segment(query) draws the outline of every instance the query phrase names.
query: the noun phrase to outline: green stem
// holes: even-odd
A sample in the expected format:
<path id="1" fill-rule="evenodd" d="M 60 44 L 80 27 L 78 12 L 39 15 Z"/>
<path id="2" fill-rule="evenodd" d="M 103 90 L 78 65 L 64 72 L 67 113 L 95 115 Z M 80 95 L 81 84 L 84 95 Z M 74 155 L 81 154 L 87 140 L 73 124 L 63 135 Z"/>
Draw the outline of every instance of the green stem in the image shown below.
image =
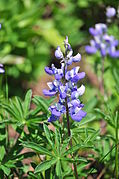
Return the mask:
<path id="1" fill-rule="evenodd" d="M 116 116 L 115 120 L 116 128 L 115 132 L 116 140 L 116 152 L 115 161 L 116 175 L 116 179 L 118 179 L 118 146 L 119 148 L 118 143 L 118 112 L 116 112 Z"/>
<path id="2" fill-rule="evenodd" d="M 68 131 L 68 135 L 70 138 L 70 146 L 72 149 L 72 140 L 70 128 L 69 114 L 69 111 L 67 103 L 67 96 L 65 100 L 66 107 L 66 111 L 67 125 Z M 75 179 L 78 179 L 78 176 L 77 167 L 75 163 L 73 164 L 74 170 Z M 72 155 L 72 158 L 74 158 L 74 155 Z"/>
<path id="3" fill-rule="evenodd" d="M 5 66 L 5 95 L 7 103 L 8 103 L 8 83 L 7 80 L 8 82 L 7 77 L 7 68 Z M 6 126 L 6 148 L 8 148 L 10 142 L 9 139 L 9 128 L 7 123 Z M 8 116 L 7 115 L 7 117 L 8 117 Z"/>

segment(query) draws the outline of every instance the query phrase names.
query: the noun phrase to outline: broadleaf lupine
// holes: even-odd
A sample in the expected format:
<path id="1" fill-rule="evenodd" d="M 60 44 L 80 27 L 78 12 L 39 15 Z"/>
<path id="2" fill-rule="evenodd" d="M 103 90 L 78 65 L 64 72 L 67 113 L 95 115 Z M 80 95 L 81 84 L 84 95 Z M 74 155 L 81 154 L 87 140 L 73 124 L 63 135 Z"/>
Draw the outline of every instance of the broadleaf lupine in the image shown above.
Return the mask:
<path id="1" fill-rule="evenodd" d="M 58 95 L 59 97 L 59 101 L 53 105 L 50 106 L 49 109 L 51 111 L 51 115 L 48 120 L 50 122 L 55 121 L 60 119 L 61 114 L 66 114 L 66 100 L 67 102 L 67 103 L 69 114 L 74 121 L 81 121 L 86 115 L 86 111 L 85 113 L 82 109 L 84 106 L 85 105 L 81 103 L 79 99 L 79 96 L 83 95 L 83 94 L 85 91 L 85 87 L 86 86 L 82 85 L 78 88 L 77 85 L 78 81 L 84 78 L 85 76 L 85 72 L 80 72 L 79 74 L 79 67 L 75 67 L 70 70 L 67 68 L 73 63 L 78 62 L 81 60 L 81 56 L 79 53 L 75 56 L 71 55 L 73 54 L 73 51 L 70 44 L 68 42 L 68 38 L 67 36 L 65 41 L 64 42 L 65 50 L 65 54 L 64 56 L 59 46 L 57 48 L 55 52 L 55 56 L 58 60 L 62 60 L 60 61 L 61 65 L 61 67 L 62 68 L 58 69 L 52 63 L 51 67 L 45 67 L 45 72 L 50 75 L 54 75 L 55 76 L 55 80 L 52 82 L 48 82 L 47 84 L 49 88 L 49 90 L 44 89 L 43 92 L 45 96 L 51 96 Z"/>

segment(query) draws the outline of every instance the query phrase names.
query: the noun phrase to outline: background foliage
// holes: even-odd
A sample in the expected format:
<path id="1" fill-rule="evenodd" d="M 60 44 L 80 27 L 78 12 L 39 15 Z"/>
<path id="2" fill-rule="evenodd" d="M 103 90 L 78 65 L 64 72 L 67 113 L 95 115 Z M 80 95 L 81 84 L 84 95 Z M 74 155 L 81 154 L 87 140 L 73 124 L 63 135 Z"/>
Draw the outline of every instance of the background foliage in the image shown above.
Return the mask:
<path id="1" fill-rule="evenodd" d="M 41 76 L 45 65 L 49 64 L 54 61 L 54 49 L 60 44 L 61 46 L 65 36 L 68 35 L 74 50 L 83 53 L 81 48 L 84 44 L 88 43 L 89 36 L 88 32 L 88 28 L 98 22 L 105 22 L 105 10 L 106 6 L 111 5 L 117 7 L 118 3 L 117 1 L 89 0 L 67 0 L 63 1 L 51 0 L 46 1 L 40 0 L 17 0 L 19 1 L 11 0 L 6 1 L 2 0 L 0 2 L 0 14 L 1 12 L 0 22 L 2 23 L 2 27 L 0 35 L 0 44 L 1 42 L 0 51 L 1 49 L 0 58 L 0 62 L 6 64 L 9 68 L 7 69 L 7 73 L 9 77 L 9 82 L 10 88 L 14 88 L 15 85 L 19 86 L 24 81 L 28 81 L 38 79 L 40 74 Z M 118 38 L 117 34 L 118 30 L 117 24 L 113 23 L 108 31 L 113 34 Z M 16 93 L 20 95 L 20 89 L 18 93 L 16 88 Z M 9 92 L 12 93 L 12 90 Z"/>
<path id="2" fill-rule="evenodd" d="M 119 125 L 118 121 L 119 97 L 119 59 L 112 59 L 108 57 L 105 61 L 105 75 L 104 73 L 105 88 L 107 95 L 104 100 L 99 90 L 97 84 L 93 83 L 93 79 L 100 77 L 100 69 L 101 61 L 98 53 L 92 56 L 87 56 L 83 47 L 89 43 L 91 38 L 88 31 L 89 27 L 93 26 L 98 22 L 106 23 L 105 10 L 107 6 L 118 7 L 118 1 L 114 0 L 53 0 L 0 0 L 0 21 L 2 25 L 0 32 L 0 63 L 4 63 L 6 72 L 4 76 L 0 74 L 0 152 L 0 176 L 11 178 L 12 176 L 25 177 L 26 173 L 28 178 L 43 178 L 61 176 L 65 178 L 72 178 L 73 174 L 71 167 L 67 167 L 67 162 L 72 163 L 73 161 L 67 156 L 76 153 L 75 160 L 78 164 L 78 171 L 81 177 L 90 175 L 95 178 L 104 170 L 103 174 L 105 178 L 114 177 L 115 169 L 115 143 L 117 144 L 117 138 L 116 134 Z M 31 82 L 36 81 L 44 76 L 44 67 L 53 63 L 58 67 L 59 64 L 54 57 L 54 51 L 58 44 L 63 48 L 62 43 L 67 34 L 75 54 L 78 52 L 82 54 L 82 69 L 86 71 L 87 77 L 84 83 L 86 84 L 86 92 L 83 99 L 88 116 L 79 123 L 71 123 L 71 128 L 73 139 L 74 149 L 65 150 L 65 146 L 67 146 L 69 139 L 67 135 L 62 136 L 63 128 L 57 121 L 54 125 L 56 129 L 55 132 L 48 129 L 47 117 L 49 114 L 48 108 L 53 99 L 47 101 L 42 97 L 34 96 L 30 90 L 24 96 L 24 92 L 28 89 Z M 118 32 L 119 20 L 117 16 L 112 23 L 108 24 L 108 28 L 109 34 L 113 35 L 119 40 Z M 22 159 L 32 157 L 31 167 L 35 169 L 35 173 L 29 170 L 29 165 L 23 165 Z M 14 139 L 9 136 L 10 126 L 19 135 Z M 106 123 L 106 131 L 100 129 L 100 121 L 102 118 Z M 27 147 L 34 150 L 22 153 L 23 147 Z M 40 154 L 45 154 L 45 161 L 41 158 Z M 66 123 L 63 130 L 67 131 Z M 47 164 L 40 164 L 43 160 Z M 62 137 L 64 138 L 64 143 L 62 143 Z M 17 95 L 18 97 L 13 97 Z"/>

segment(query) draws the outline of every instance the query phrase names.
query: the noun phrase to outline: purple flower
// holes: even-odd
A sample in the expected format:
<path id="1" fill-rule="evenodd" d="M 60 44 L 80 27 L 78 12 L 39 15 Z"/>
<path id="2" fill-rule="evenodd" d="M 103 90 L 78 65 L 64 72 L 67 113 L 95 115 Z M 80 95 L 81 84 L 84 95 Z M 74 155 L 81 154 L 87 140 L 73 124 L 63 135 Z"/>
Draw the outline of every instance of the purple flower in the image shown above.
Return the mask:
<path id="1" fill-rule="evenodd" d="M 4 73 L 5 71 L 3 68 L 3 66 L 4 65 L 0 64 L 0 73 Z"/>
<path id="2" fill-rule="evenodd" d="M 78 108 L 79 107 L 75 108 L 75 111 L 71 113 L 71 117 L 74 121 L 80 122 L 82 120 L 82 118 L 84 118 L 86 116 L 87 113 L 82 110 L 81 110 L 81 108 Z M 76 112 L 75 111 L 76 111 Z"/>
<path id="3" fill-rule="evenodd" d="M 49 111 L 51 112 L 51 116 L 48 119 L 49 122 L 55 121 L 59 119 L 62 114 L 66 114 L 66 100 L 68 106 L 69 114 L 73 120 L 77 121 L 79 122 L 82 118 L 86 116 L 86 112 L 85 112 L 81 109 L 85 106 L 82 104 L 81 104 L 79 99 L 78 98 L 84 94 L 85 90 L 85 86 L 83 85 L 81 85 L 78 89 L 77 84 L 77 82 L 85 77 L 85 72 L 79 72 L 79 67 L 74 67 L 73 69 L 69 70 L 68 71 L 68 66 L 72 64 L 72 63 L 79 62 L 81 59 L 81 55 L 78 53 L 77 55 L 73 56 L 73 51 L 70 44 L 68 42 L 68 38 L 67 36 L 65 42 L 64 40 L 65 52 L 65 58 L 61 50 L 59 46 L 58 46 L 55 52 L 55 55 L 57 59 L 61 59 L 61 67 L 62 68 L 58 69 L 52 63 L 51 67 L 45 67 L 45 69 L 46 73 L 50 75 L 54 75 L 55 79 L 53 82 L 48 82 L 47 84 L 49 88 L 49 90 L 45 89 L 43 91 L 44 95 L 47 96 L 53 96 L 57 94 L 59 98 L 59 101 L 53 105 L 49 107 Z"/>
<path id="4" fill-rule="evenodd" d="M 83 103 L 82 105 L 78 99 L 76 99 L 74 100 L 70 103 L 69 108 L 70 114 L 72 119 L 78 122 L 80 122 L 81 121 L 83 117 L 85 117 L 87 113 L 82 110 L 83 106 L 84 107 Z"/>
<path id="5" fill-rule="evenodd" d="M 53 74 L 52 68 L 46 67 L 45 68 L 45 72 L 50 75 L 54 75 Z"/>
<path id="6" fill-rule="evenodd" d="M 117 50 L 111 50 L 111 48 L 109 53 L 112 58 L 119 58 L 119 50 L 115 51 Z"/>
<path id="7" fill-rule="evenodd" d="M 85 51 L 89 54 L 95 54 L 97 52 L 97 48 L 95 46 L 91 46 L 87 45 L 85 48 Z"/>
<path id="8" fill-rule="evenodd" d="M 115 8 L 111 7 L 107 7 L 106 10 L 106 16 L 109 18 L 111 18 L 115 16 L 116 15 L 116 11 Z"/>
<path id="9" fill-rule="evenodd" d="M 95 39 L 90 40 L 90 45 L 87 45 L 85 48 L 85 49 L 88 54 L 95 54 L 98 50 L 103 58 L 104 57 L 107 55 L 108 55 L 114 58 L 118 57 L 118 50 L 116 53 L 116 48 L 118 45 L 118 40 L 115 39 L 114 36 L 110 35 L 108 35 L 107 30 L 107 26 L 104 24 L 100 23 L 95 25 L 95 28 L 90 28 L 89 31 L 93 37 Z M 113 48 L 113 52 L 112 54 L 112 50 Z"/>
<path id="10" fill-rule="evenodd" d="M 107 27 L 106 24 L 100 23 L 99 23 L 95 25 L 95 28 L 91 28 L 93 27 L 89 28 L 89 33 L 93 36 L 101 35 L 102 34 L 106 32 L 107 31 Z"/>
<path id="11" fill-rule="evenodd" d="M 78 52 L 78 54 L 73 57 L 72 56 L 72 61 L 75 62 L 79 62 L 81 60 L 81 56 Z"/>
<path id="12" fill-rule="evenodd" d="M 73 89 L 71 95 L 72 100 L 73 99 L 77 99 L 78 97 L 83 95 L 85 91 L 85 86 L 83 85 L 81 85 L 81 87 L 77 89 L 78 88 Z"/>

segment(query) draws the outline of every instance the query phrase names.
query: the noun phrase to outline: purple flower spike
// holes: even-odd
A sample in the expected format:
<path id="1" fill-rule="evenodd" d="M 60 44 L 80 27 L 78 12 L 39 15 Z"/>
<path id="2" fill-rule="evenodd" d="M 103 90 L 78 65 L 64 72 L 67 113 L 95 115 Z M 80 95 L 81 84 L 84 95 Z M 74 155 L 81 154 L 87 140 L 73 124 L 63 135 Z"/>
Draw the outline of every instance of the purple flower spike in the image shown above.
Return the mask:
<path id="1" fill-rule="evenodd" d="M 60 47 L 58 46 L 55 52 L 55 57 L 58 59 L 62 59 L 63 57 L 63 53 L 61 51 Z"/>
<path id="2" fill-rule="evenodd" d="M 54 75 L 55 79 L 53 82 L 48 82 L 47 84 L 49 88 L 49 90 L 44 89 L 43 92 L 45 96 L 53 96 L 57 94 L 58 98 L 59 96 L 59 101 L 53 105 L 49 107 L 50 113 L 51 111 L 51 115 L 48 119 L 48 122 L 53 122 L 59 119 L 62 114 L 66 114 L 66 111 L 67 107 L 65 106 L 68 106 L 68 112 L 72 119 L 79 122 L 86 114 L 83 110 L 81 110 L 84 106 L 85 105 L 81 104 L 79 99 L 78 98 L 84 94 L 85 90 L 85 86 L 83 85 L 79 86 L 81 87 L 79 89 L 76 84 L 77 84 L 78 81 L 85 77 L 85 72 L 80 72 L 79 74 L 79 67 L 74 67 L 73 69 L 69 70 L 68 67 L 74 62 L 79 62 L 81 59 L 81 55 L 78 53 L 77 55 L 73 56 L 73 51 L 70 44 L 68 42 L 68 38 L 67 36 L 65 42 L 64 40 L 65 52 L 65 58 L 63 55 L 59 46 L 57 48 L 55 52 L 55 56 L 57 59 L 61 59 L 61 68 L 59 69 L 54 66 L 54 64 L 52 64 L 51 68 L 49 67 L 45 67 L 45 72 L 50 75 Z M 92 44 L 95 45 L 95 44 L 96 43 Z"/>
<path id="3" fill-rule="evenodd" d="M 116 11 L 115 8 L 111 7 L 107 7 L 106 10 L 106 16 L 109 18 L 111 18 L 115 16 L 116 15 Z"/>
<path id="4" fill-rule="evenodd" d="M 85 46 L 85 49 L 88 54 L 95 54 L 98 50 L 100 53 L 101 57 L 105 57 L 107 55 L 111 56 L 113 58 L 117 58 L 118 56 L 118 50 L 116 53 L 116 47 L 117 47 L 119 42 L 113 37 L 115 36 L 110 35 L 109 36 L 107 32 L 107 28 L 106 24 L 100 23 L 99 23 L 95 25 L 95 28 L 89 28 L 89 32 L 90 32 L 94 39 L 90 40 L 90 45 Z"/>

